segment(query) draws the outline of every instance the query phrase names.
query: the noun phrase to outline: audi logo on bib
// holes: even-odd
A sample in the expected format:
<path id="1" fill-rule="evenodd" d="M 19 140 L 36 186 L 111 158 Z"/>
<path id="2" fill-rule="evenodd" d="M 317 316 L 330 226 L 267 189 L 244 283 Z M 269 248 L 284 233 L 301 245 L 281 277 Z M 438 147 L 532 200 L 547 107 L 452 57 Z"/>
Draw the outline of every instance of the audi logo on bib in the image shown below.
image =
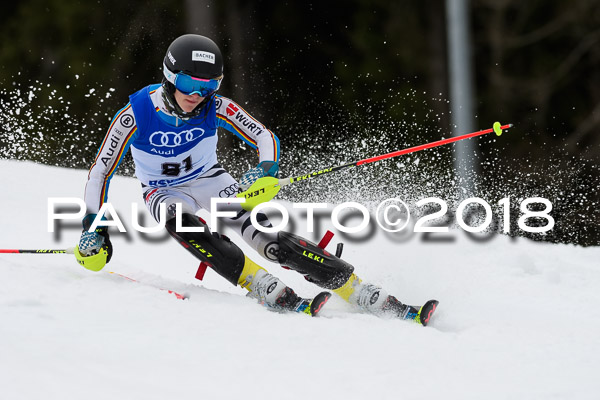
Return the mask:
<path id="1" fill-rule="evenodd" d="M 192 129 L 179 132 L 163 132 L 161 131 L 155 132 L 150 136 L 149 141 L 152 146 L 159 147 L 179 147 L 195 141 L 201 138 L 205 132 L 203 128 L 192 128 Z"/>
<path id="2" fill-rule="evenodd" d="M 223 189 L 219 192 L 219 197 L 223 198 L 230 197 L 238 193 L 239 189 L 239 185 L 236 183 L 233 184 Z"/>

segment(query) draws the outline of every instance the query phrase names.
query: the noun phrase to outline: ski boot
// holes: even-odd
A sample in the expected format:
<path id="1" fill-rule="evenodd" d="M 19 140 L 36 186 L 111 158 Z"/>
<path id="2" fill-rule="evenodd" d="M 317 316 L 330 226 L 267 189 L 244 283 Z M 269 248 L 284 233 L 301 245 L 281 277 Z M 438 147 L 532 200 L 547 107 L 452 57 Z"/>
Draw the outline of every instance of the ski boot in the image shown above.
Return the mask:
<path id="1" fill-rule="evenodd" d="M 407 305 L 402 303 L 395 297 L 386 293 L 382 288 L 375 285 L 362 283 L 357 279 L 359 283 L 355 287 L 353 293 L 349 297 L 349 302 L 357 304 L 360 307 L 374 314 L 382 316 L 389 316 L 406 320 L 410 320 L 426 327 L 439 302 L 436 300 L 429 300 L 422 307 Z"/>
<path id="2" fill-rule="evenodd" d="M 430 300 L 418 309 L 414 306 L 402 304 L 396 297 L 389 295 L 386 300 L 382 308 L 383 313 L 390 313 L 399 318 L 413 321 L 424 326 L 428 324 L 439 303 L 437 300 Z"/>
<path id="3" fill-rule="evenodd" d="M 259 303 L 274 311 L 304 313 L 313 316 L 317 316 L 321 310 L 323 306 L 329 299 L 331 295 L 329 292 L 322 292 L 311 299 L 299 297 L 291 288 L 287 286 L 277 278 L 263 269 L 259 269 L 254 276 L 249 276 L 246 278 L 250 283 L 246 288 L 249 290 L 248 297 L 257 299 Z"/>

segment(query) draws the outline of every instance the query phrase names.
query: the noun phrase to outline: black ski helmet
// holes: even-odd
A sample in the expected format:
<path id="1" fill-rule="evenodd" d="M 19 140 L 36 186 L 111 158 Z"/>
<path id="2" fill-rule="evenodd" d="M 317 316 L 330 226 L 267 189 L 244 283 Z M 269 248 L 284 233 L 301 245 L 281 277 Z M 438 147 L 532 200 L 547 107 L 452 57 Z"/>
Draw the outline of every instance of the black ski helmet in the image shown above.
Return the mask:
<path id="1" fill-rule="evenodd" d="M 223 77 L 223 59 L 219 48 L 216 43 L 207 37 L 195 34 L 186 34 L 177 38 L 169 45 L 163 61 L 163 72 L 165 76 L 170 72 L 174 74 L 181 72 L 197 78 L 206 79 L 218 79 Z M 205 98 L 203 102 L 190 112 L 186 113 L 180 108 L 174 98 L 175 86 L 164 77 L 162 81 L 164 97 L 172 112 L 183 118 L 190 118 L 199 115 L 206 104 L 213 98 L 214 94 Z"/>

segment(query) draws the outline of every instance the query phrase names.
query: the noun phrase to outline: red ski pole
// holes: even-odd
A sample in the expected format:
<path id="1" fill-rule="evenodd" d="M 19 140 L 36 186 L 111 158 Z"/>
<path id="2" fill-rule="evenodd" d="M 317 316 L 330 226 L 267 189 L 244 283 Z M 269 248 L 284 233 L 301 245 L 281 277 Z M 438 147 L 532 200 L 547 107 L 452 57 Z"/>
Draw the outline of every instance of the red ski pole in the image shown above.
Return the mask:
<path id="1" fill-rule="evenodd" d="M 513 124 L 508 124 L 501 126 L 500 123 L 496 122 L 493 128 L 486 129 L 445 139 L 416 146 L 396 151 L 381 155 L 368 158 L 354 162 L 334 167 L 327 168 L 323 170 L 314 172 L 304 175 L 279 180 L 279 184 L 283 186 L 302 180 L 316 177 L 327 173 L 339 171 L 343 169 L 371 163 L 378 161 L 412 153 L 431 148 L 486 134 L 494 132 L 499 136 L 503 130 L 511 128 Z"/>
<path id="2" fill-rule="evenodd" d="M 74 254 L 74 248 L 69 248 L 65 249 L 0 249 L 0 254 L 6 254 L 10 253 L 15 254 Z M 187 294 L 182 294 L 175 291 L 157 286 L 146 284 L 174 295 L 177 299 L 181 299 L 183 300 L 189 297 Z M 133 282 L 140 283 L 144 284 L 137 280 L 121 274 L 111 271 L 108 273 L 115 275 Z"/>
<path id="3" fill-rule="evenodd" d="M 9 253 L 32 254 L 74 254 L 74 248 L 70 248 L 68 249 L 59 249 L 61 250 L 53 249 L 0 249 L 0 254 L 5 253 Z"/>
<path id="4" fill-rule="evenodd" d="M 482 130 L 424 144 L 400 150 L 342 165 L 326 168 L 303 175 L 281 179 L 270 177 L 259 178 L 247 191 L 238 194 L 237 197 L 243 197 L 247 201 L 241 205 L 246 209 L 250 210 L 258 204 L 269 201 L 277 194 L 281 187 L 291 184 L 295 182 L 302 181 L 345 169 L 408 154 L 474 137 L 484 135 L 493 132 L 500 136 L 503 130 L 511 128 L 512 124 L 501 125 L 499 122 L 495 122 L 492 128 Z"/>

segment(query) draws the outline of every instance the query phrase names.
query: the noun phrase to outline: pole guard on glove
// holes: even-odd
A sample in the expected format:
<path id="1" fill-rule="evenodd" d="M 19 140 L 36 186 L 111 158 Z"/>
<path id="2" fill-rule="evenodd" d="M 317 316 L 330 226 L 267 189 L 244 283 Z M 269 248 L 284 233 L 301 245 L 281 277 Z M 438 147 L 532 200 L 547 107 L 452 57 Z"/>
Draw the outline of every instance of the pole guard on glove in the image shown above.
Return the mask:
<path id="1" fill-rule="evenodd" d="M 88 232 L 96 217 L 96 214 L 87 214 L 82 221 L 83 229 L 79 243 L 74 252 L 77 262 L 85 268 L 96 272 L 101 270 L 110 260 L 112 256 L 112 244 L 109 237 L 108 227 L 104 226 L 98 226 L 94 232 Z"/>

